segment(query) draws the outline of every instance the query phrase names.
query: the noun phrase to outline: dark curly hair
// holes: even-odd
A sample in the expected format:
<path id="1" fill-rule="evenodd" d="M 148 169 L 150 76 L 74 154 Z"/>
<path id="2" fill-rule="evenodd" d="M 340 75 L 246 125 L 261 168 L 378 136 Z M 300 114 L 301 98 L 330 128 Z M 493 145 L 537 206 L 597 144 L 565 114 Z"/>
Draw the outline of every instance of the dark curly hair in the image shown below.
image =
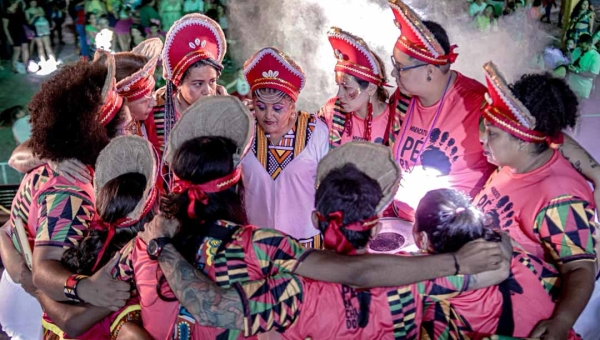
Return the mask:
<path id="1" fill-rule="evenodd" d="M 31 114 L 32 136 L 30 141 L 33 152 L 41 158 L 57 161 L 74 158 L 87 165 L 93 166 L 99 153 L 107 144 L 109 140 L 105 129 L 98 120 L 98 115 L 102 102 L 101 92 L 105 79 L 107 70 L 106 66 L 99 63 L 89 63 L 85 61 L 79 61 L 73 64 L 64 66 L 49 79 L 42 84 L 41 90 L 34 95 L 28 107 Z"/>
<path id="2" fill-rule="evenodd" d="M 565 81 L 554 77 L 548 73 L 543 74 L 525 74 L 520 79 L 510 86 L 512 92 L 523 104 L 536 119 L 536 123 L 535 130 L 539 131 L 549 136 L 555 136 L 568 127 L 574 127 L 577 121 L 578 115 L 578 100 L 576 96 Z M 536 143 L 536 153 L 540 153 L 549 148 L 548 144 L 544 143 Z"/>
<path id="3" fill-rule="evenodd" d="M 377 214 L 376 208 L 383 196 L 379 183 L 362 172 L 353 164 L 349 163 L 328 173 L 319 185 L 315 195 L 315 208 L 321 215 L 326 216 L 337 211 L 343 212 L 343 224 L 345 225 L 370 218 Z M 369 308 L 371 300 L 371 295 L 369 291 L 356 292 L 359 305 L 358 326 L 363 328 L 369 323 Z M 356 250 L 366 247 L 370 237 L 370 231 L 358 232 L 342 228 L 341 230 L 345 237 Z M 319 220 L 319 230 L 324 233 L 328 224 Z"/>
<path id="4" fill-rule="evenodd" d="M 101 220 L 105 222 L 111 223 L 125 217 L 133 211 L 142 198 L 147 181 L 144 175 L 137 173 L 127 173 L 110 180 L 104 187 L 99 190 L 96 200 L 96 208 Z M 61 260 L 72 272 L 85 275 L 93 275 L 92 270 L 99 252 L 103 246 L 108 234 L 108 230 L 100 230 L 88 229 L 87 233 L 78 246 L 65 251 Z M 111 258 L 136 236 L 138 232 L 144 230 L 144 225 L 152 220 L 155 214 L 155 208 L 147 214 L 137 223 L 129 227 L 118 228 L 107 249 L 98 265 L 98 269 L 109 262 Z"/>
<path id="5" fill-rule="evenodd" d="M 116 69 L 115 77 L 117 82 L 131 75 L 142 68 L 148 61 L 146 57 L 129 52 L 122 52 L 114 54 Z"/>
<path id="6" fill-rule="evenodd" d="M 416 211 L 415 220 L 416 231 L 426 233 L 435 253 L 448 253 L 457 251 L 468 242 L 482 238 L 488 241 L 500 242 L 500 235 L 493 230 L 498 226 L 491 225 L 492 220 L 471 204 L 470 198 L 464 194 L 454 189 L 436 189 L 428 192 L 421 200 Z"/>
<path id="7" fill-rule="evenodd" d="M 195 204 L 195 219 L 188 216 L 187 209 L 190 203 L 187 192 L 179 194 L 170 193 L 163 200 L 161 209 L 167 217 L 176 217 L 180 222 L 181 227 L 178 233 L 173 239 L 173 244 L 186 260 L 191 263 L 195 262 L 197 250 L 203 241 L 208 229 L 218 220 L 225 220 L 242 225 L 248 224 L 243 201 L 243 185 L 241 181 L 235 185 L 221 192 L 208 194 L 208 204 Z M 237 149 L 235 143 L 230 139 L 222 137 L 200 137 L 184 142 L 175 153 L 171 166 L 173 172 L 179 179 L 199 184 L 208 182 L 227 175 L 234 171 L 233 156 Z M 162 295 L 160 288 L 164 282 L 164 276 L 159 279 L 157 291 L 161 299 L 168 301 L 173 300 Z"/>

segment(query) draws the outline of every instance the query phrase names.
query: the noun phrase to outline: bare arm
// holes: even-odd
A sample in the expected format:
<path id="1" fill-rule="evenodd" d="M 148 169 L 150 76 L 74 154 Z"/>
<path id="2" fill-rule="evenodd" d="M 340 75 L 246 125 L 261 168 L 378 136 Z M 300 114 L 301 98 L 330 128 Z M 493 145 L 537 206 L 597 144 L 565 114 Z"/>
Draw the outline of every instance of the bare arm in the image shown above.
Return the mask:
<path id="1" fill-rule="evenodd" d="M 48 315 L 52 319 L 53 323 L 70 336 L 76 338 L 82 335 L 107 316 L 112 312 L 105 308 L 93 306 L 88 304 L 77 304 L 72 305 L 54 301 L 40 291 L 35 297 L 40 303 L 43 309 Z"/>
<path id="2" fill-rule="evenodd" d="M 0 230 L 0 257 L 2 260 L 4 266 L 11 278 L 15 283 L 20 283 L 20 272 L 23 265 L 25 261 L 21 255 L 14 246 L 10 237 L 8 233 L 8 228 L 9 224 L 7 222 Z"/>
<path id="3" fill-rule="evenodd" d="M 594 184 L 595 190 L 594 194 L 596 209 L 600 209 L 600 166 L 596 160 L 582 147 L 571 137 L 565 134 L 564 137 L 564 143 L 559 146 L 559 150 L 565 159 L 566 159 L 572 164 L 574 168 L 591 182 Z"/>
<path id="4" fill-rule="evenodd" d="M 456 272 L 453 254 L 445 254 L 429 256 L 406 257 L 393 255 L 378 255 L 374 254 L 357 256 L 345 256 L 326 251 L 311 251 L 295 270 L 295 274 L 317 280 L 344 284 L 360 288 L 383 287 L 405 285 L 440 277 L 454 275 Z M 501 249 L 497 243 L 481 241 L 475 241 L 466 245 L 455 254 L 460 268 L 459 274 L 475 274 L 486 271 L 498 269 L 503 261 Z M 390 273 L 402 273 L 402 275 L 390 275 Z"/>
<path id="5" fill-rule="evenodd" d="M 99 270 L 91 277 L 81 280 L 77 287 L 77 293 L 82 300 L 90 303 L 96 306 L 105 307 L 115 312 L 124 305 L 129 296 L 129 284 L 121 281 L 113 280 L 110 274 L 110 269 L 114 268 L 118 259 L 117 255 L 104 267 Z M 67 301 L 64 291 L 64 285 L 68 277 L 73 274 L 60 262 L 64 249 L 57 247 L 42 246 L 40 247 L 35 247 L 33 253 L 33 284 L 51 299 L 57 301 Z"/>
<path id="6" fill-rule="evenodd" d="M 30 146 L 29 139 L 18 146 L 13 152 L 8 162 L 9 166 L 18 171 L 22 173 L 26 173 L 39 166 L 46 162 L 35 156 Z"/>
<path id="7" fill-rule="evenodd" d="M 168 244 L 163 249 L 158 258 L 159 264 L 172 290 L 180 302 L 201 325 L 230 329 L 243 330 L 244 310 L 241 297 L 235 289 L 224 289 L 219 287 L 209 278 L 197 270 L 179 254 L 173 245 Z"/>
<path id="8" fill-rule="evenodd" d="M 32 265 L 33 277 L 33 283 L 39 290 L 50 298 L 56 301 L 68 301 L 64 293 L 64 285 L 68 277 L 73 274 L 63 266 L 60 260 L 64 251 L 63 247 L 35 246 L 33 252 L 33 261 Z"/>
<path id="9" fill-rule="evenodd" d="M 111 311 L 105 308 L 95 307 L 88 304 L 73 304 L 71 305 L 54 301 L 34 286 L 31 272 L 24 263 L 20 272 L 20 281 L 22 286 L 25 291 L 36 298 L 41 305 L 43 309 L 58 327 L 72 337 L 78 337 L 86 332 L 98 322 L 110 314 Z"/>

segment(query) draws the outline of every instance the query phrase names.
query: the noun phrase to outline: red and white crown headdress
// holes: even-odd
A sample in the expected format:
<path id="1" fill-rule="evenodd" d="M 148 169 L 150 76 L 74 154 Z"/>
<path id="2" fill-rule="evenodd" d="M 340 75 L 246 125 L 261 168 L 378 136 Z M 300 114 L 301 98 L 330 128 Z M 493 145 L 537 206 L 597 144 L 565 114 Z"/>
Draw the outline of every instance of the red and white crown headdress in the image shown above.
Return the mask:
<path id="1" fill-rule="evenodd" d="M 200 60 L 209 59 L 221 64 L 227 49 L 225 36 L 221 28 L 218 23 L 206 16 L 201 14 L 189 14 L 176 21 L 167 34 L 163 53 L 164 71 L 165 78 L 173 82 L 174 86 L 178 86 L 182 76 L 191 65 Z"/>
<path id="2" fill-rule="evenodd" d="M 400 0 L 389 0 L 389 4 L 395 17 L 396 24 L 401 31 L 395 47 L 414 58 L 432 65 L 445 65 L 449 63 L 454 63 L 458 55 L 453 50 L 458 46 L 452 45 L 450 49 L 450 53 L 446 54 L 440 43 L 436 39 L 434 35 L 425 26 L 417 13 L 413 11 L 410 7 Z"/>
<path id="3" fill-rule="evenodd" d="M 120 110 L 125 99 L 118 94 L 115 76 L 115 61 L 113 55 L 103 50 L 98 49 L 95 53 L 94 58 L 94 62 L 103 63 L 106 65 L 107 73 L 102 91 L 102 98 L 103 104 L 100 110 L 99 116 L 99 120 L 102 125 L 105 126 L 112 121 L 112 120 Z"/>
<path id="4" fill-rule="evenodd" d="M 153 75 L 155 70 L 163 48 L 163 42 L 158 38 L 149 38 L 138 45 L 130 52 L 121 52 L 116 54 L 116 55 L 129 53 L 142 56 L 148 59 L 148 62 L 140 69 L 117 83 L 117 90 L 120 95 L 130 101 L 134 101 L 152 94 L 156 83 Z"/>
<path id="5" fill-rule="evenodd" d="M 328 33 L 328 37 L 331 45 L 334 51 L 334 54 L 338 61 L 335 67 L 335 71 L 343 72 L 377 85 L 383 85 L 385 77 L 375 56 L 371 51 L 366 43 L 362 39 L 340 29 L 336 27 L 332 27 Z"/>
<path id="6" fill-rule="evenodd" d="M 305 75 L 302 69 L 293 60 L 277 49 L 273 47 L 268 47 L 260 50 L 244 63 L 244 73 L 252 91 L 263 88 L 270 88 L 279 90 L 287 94 L 295 101 L 303 88 L 305 84 Z"/>
<path id="7" fill-rule="evenodd" d="M 483 116 L 493 125 L 524 141 L 536 143 L 542 143 L 547 141 L 547 137 L 545 134 L 535 130 L 536 120 L 525 106 L 514 95 L 510 89 L 507 82 L 497 68 L 492 62 L 487 62 L 484 67 L 488 92 L 486 95 L 487 104 L 483 111 Z"/>

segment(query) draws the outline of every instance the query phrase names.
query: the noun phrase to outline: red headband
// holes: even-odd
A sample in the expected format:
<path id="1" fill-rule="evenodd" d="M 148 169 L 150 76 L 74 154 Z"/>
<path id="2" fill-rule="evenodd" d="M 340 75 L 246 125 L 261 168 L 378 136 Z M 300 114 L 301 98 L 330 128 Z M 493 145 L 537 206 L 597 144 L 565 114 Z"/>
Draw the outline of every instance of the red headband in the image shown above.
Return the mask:
<path id="1" fill-rule="evenodd" d="M 131 102 L 142 98 L 152 94 L 156 83 L 152 73 L 147 76 L 139 79 L 131 84 L 125 85 L 118 88 L 119 94 L 124 97 Z"/>
<path id="2" fill-rule="evenodd" d="M 153 186 L 139 218 L 133 219 L 128 217 L 122 218 L 113 223 L 108 223 L 98 218 L 91 222 L 90 228 L 94 230 L 100 230 L 98 231 L 108 230 L 108 235 L 102 247 L 99 252 L 95 263 L 92 269 L 93 273 L 95 271 L 107 248 L 115 234 L 117 228 L 129 227 L 137 223 L 149 213 L 154 206 L 157 199 L 158 193 L 156 186 Z"/>
<path id="3" fill-rule="evenodd" d="M 379 221 L 379 217 L 375 216 L 362 221 L 358 221 L 347 225 L 343 225 L 343 212 L 338 211 L 331 213 L 326 217 L 317 212 L 318 221 L 329 223 L 324 233 L 324 245 L 326 249 L 332 249 L 341 254 L 352 254 L 356 253 L 356 249 L 352 245 L 346 238 L 342 232 L 341 228 L 354 231 L 361 232 L 367 231 L 373 228 Z"/>
<path id="4" fill-rule="evenodd" d="M 535 117 L 530 113 L 527 107 L 514 95 L 507 82 L 496 66 L 491 61 L 484 65 L 486 80 L 488 91 L 486 98 L 487 103 L 482 112 L 483 116 L 489 123 L 518 138 L 527 142 L 534 143 L 563 144 L 563 136 L 561 132 L 554 136 L 547 136 L 546 134 L 535 129 L 536 121 Z"/>
<path id="5" fill-rule="evenodd" d="M 203 184 L 195 184 L 185 180 L 180 180 L 176 176 L 175 185 L 172 191 L 173 193 L 180 194 L 184 193 L 186 190 L 190 201 L 187 210 L 189 217 L 194 219 L 197 218 L 195 211 L 195 203 L 199 202 L 204 205 L 208 204 L 208 193 L 214 193 L 223 191 L 233 186 L 238 183 L 241 177 L 241 169 L 237 168 L 236 170 L 228 175 Z"/>
<path id="6" fill-rule="evenodd" d="M 400 36 L 397 40 L 395 46 L 400 50 L 412 57 L 426 63 L 439 66 L 454 63 L 459 55 L 454 52 L 457 47 L 456 45 L 452 45 L 447 55 L 444 50 L 431 31 L 424 25 L 423 21 L 415 11 L 401 0 L 389 0 L 389 4 L 395 17 L 396 24 L 400 30 Z"/>
<path id="7" fill-rule="evenodd" d="M 113 77 L 110 88 L 104 103 L 101 108 L 99 118 L 101 125 L 105 126 L 110 123 L 122 106 L 124 101 L 123 97 L 118 94 L 116 84 L 114 77 Z"/>

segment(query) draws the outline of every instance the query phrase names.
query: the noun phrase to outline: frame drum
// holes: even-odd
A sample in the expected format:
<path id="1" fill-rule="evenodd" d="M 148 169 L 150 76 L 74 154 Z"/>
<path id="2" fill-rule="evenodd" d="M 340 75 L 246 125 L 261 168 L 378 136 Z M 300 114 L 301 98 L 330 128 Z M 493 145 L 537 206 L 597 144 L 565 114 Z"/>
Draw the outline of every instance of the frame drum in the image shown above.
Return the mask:
<path id="1" fill-rule="evenodd" d="M 419 250 L 414 241 L 412 230 L 412 223 L 402 219 L 389 217 L 380 219 L 381 229 L 376 238 L 370 241 L 368 245 L 368 251 L 372 253 L 395 254 L 401 251 L 404 252 L 415 252 Z"/>

